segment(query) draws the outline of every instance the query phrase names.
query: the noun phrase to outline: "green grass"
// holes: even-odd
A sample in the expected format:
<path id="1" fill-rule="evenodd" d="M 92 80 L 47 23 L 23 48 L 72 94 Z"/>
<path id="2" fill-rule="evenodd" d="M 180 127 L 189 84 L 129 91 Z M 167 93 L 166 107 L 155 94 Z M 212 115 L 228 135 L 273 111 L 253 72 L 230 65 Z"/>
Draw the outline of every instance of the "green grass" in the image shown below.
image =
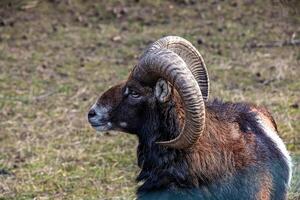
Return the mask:
<path id="1" fill-rule="evenodd" d="M 89 126 L 86 119 L 86 112 L 100 94 L 109 87 L 125 79 L 136 62 L 143 49 L 153 41 L 165 35 L 177 35 L 185 37 L 193 43 L 202 54 L 207 65 L 211 80 L 211 99 L 216 98 L 232 101 L 248 101 L 267 106 L 274 116 L 278 124 L 281 136 L 294 156 L 294 175 L 289 198 L 294 199 L 300 198 L 299 186 L 300 182 L 299 156 L 300 150 L 300 78 L 300 46 L 292 46 L 269 48 L 247 48 L 250 42 L 265 43 L 276 41 L 289 40 L 293 34 L 300 39 L 299 16 L 287 15 L 290 10 L 273 2 L 240 1 L 236 4 L 223 1 L 214 3 L 182 0 L 131 1 L 45 1 L 31 0 L 5 1 L 0 2 L 0 165 L 0 169 L 9 173 L 0 175 L 0 199 L 134 199 L 137 184 L 134 180 L 138 171 L 135 152 L 137 142 L 136 137 L 122 133 L 110 133 L 98 135 Z M 202 43 L 196 44 L 200 38 Z"/>

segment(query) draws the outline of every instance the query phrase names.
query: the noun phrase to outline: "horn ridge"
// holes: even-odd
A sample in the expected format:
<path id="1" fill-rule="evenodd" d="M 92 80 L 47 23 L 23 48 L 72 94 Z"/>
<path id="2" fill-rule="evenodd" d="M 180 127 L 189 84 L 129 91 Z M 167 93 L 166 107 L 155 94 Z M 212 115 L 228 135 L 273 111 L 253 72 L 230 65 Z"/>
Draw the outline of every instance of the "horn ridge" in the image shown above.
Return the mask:
<path id="1" fill-rule="evenodd" d="M 132 72 L 132 78 L 150 84 L 157 81 L 160 77 L 170 82 L 178 92 L 183 103 L 183 107 L 185 115 L 184 125 L 181 131 L 177 137 L 169 141 L 161 141 L 156 143 L 175 149 L 183 149 L 192 147 L 197 141 L 204 129 L 205 121 L 205 106 L 200 87 L 191 71 L 187 67 L 185 61 L 176 53 L 171 50 L 163 48 L 152 50 L 142 56 L 139 62 Z"/>
<path id="2" fill-rule="evenodd" d="M 196 80 L 197 81 L 202 93 L 203 97 L 205 101 L 208 99 L 209 95 L 209 78 L 206 66 L 205 65 L 204 61 L 201 55 L 195 47 L 188 41 L 183 38 L 176 36 L 167 36 L 158 40 L 148 47 L 148 48 L 142 56 L 142 57 L 146 55 L 150 52 L 157 49 L 164 48 L 168 49 L 174 52 L 180 56 L 186 63 L 188 68 L 190 69 Z"/>

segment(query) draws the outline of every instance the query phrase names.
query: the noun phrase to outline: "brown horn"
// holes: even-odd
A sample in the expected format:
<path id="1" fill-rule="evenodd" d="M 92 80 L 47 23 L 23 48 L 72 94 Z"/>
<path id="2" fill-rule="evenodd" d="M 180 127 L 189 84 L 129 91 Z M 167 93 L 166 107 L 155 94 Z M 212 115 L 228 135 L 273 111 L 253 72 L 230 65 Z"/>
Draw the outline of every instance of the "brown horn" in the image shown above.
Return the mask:
<path id="1" fill-rule="evenodd" d="M 182 149 L 192 147 L 197 141 L 204 129 L 205 123 L 205 107 L 200 88 L 191 71 L 187 68 L 186 64 L 180 56 L 172 51 L 167 49 L 157 49 L 150 52 L 146 55 L 142 56 L 137 66 L 132 71 L 131 77 L 146 84 L 154 84 L 160 77 L 170 82 L 177 90 L 182 100 L 185 113 L 185 119 L 183 127 L 180 133 L 176 138 L 169 141 L 157 142 L 158 144 L 177 149 Z"/>
<path id="2" fill-rule="evenodd" d="M 169 49 L 179 55 L 185 62 L 187 66 L 191 71 L 197 81 L 202 93 L 203 98 L 206 102 L 209 96 L 209 79 L 207 69 L 205 65 L 204 61 L 202 57 L 196 48 L 188 41 L 183 38 L 176 36 L 167 36 L 160 39 L 155 42 L 147 49 L 143 55 L 144 56 L 148 54 L 150 52 L 156 49 L 164 48 Z"/>

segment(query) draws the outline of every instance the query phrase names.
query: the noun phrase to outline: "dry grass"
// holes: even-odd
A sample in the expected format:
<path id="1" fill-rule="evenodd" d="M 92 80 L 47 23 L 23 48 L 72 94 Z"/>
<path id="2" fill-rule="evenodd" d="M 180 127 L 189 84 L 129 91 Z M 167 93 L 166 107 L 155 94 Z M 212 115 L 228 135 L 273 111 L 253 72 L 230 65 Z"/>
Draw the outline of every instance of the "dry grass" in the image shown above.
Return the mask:
<path id="1" fill-rule="evenodd" d="M 118 82 L 125 79 L 143 49 L 152 41 L 164 35 L 179 35 L 188 39 L 199 49 L 207 63 L 212 83 L 211 96 L 234 101 L 251 101 L 265 105 L 272 111 L 278 123 L 280 132 L 290 151 L 294 152 L 294 160 L 299 163 L 300 139 L 300 79 L 300 48 L 296 46 L 269 48 L 252 48 L 254 43 L 266 43 L 300 37 L 299 20 L 298 16 L 287 15 L 285 8 L 276 3 L 265 2 L 261 3 L 247 0 L 228 3 L 221 1 L 194 3 L 188 0 L 150 1 L 115 1 L 102 2 L 73 0 L 55 1 L 20 0 L 18 1 L 1 1 L 0 6 L 0 188 L 0 199 L 133 199 L 136 185 L 134 178 L 138 171 L 135 159 L 136 138 L 122 133 L 97 135 L 89 126 L 86 120 L 86 113 L 89 107 L 101 92 Z M 300 173 L 299 164 L 295 164 L 295 172 L 289 199 L 300 199 Z"/>

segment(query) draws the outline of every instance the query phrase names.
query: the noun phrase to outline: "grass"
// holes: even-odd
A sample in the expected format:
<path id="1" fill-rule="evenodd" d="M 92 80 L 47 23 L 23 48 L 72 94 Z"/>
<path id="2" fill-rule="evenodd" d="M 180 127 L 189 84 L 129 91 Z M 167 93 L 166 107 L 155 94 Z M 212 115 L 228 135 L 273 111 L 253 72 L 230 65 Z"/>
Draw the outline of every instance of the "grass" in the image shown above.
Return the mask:
<path id="1" fill-rule="evenodd" d="M 99 94 L 116 83 L 126 78 L 144 48 L 153 41 L 165 35 L 180 35 L 191 41 L 200 51 L 206 62 L 211 79 L 211 99 L 216 98 L 232 101 L 250 101 L 267 106 L 272 112 L 279 126 L 280 134 L 294 158 L 294 174 L 289 199 L 300 199 L 300 122 L 300 79 L 300 46 L 291 46 L 268 48 L 251 48 L 251 43 L 265 43 L 288 40 L 294 35 L 300 38 L 299 19 L 297 15 L 289 15 L 290 9 L 275 2 L 239 1 L 230 3 L 221 1 L 201 2 L 185 0 L 153 1 L 82 1 L 78 0 L 60 1 L 43 1 L 31 0 L 5 1 L 0 2 L 0 195 L 1 199 L 135 199 L 134 191 L 137 185 L 134 180 L 137 173 L 135 150 L 137 142 L 135 137 L 121 133 L 106 133 L 98 136 L 89 126 L 86 120 L 86 113 Z"/>

